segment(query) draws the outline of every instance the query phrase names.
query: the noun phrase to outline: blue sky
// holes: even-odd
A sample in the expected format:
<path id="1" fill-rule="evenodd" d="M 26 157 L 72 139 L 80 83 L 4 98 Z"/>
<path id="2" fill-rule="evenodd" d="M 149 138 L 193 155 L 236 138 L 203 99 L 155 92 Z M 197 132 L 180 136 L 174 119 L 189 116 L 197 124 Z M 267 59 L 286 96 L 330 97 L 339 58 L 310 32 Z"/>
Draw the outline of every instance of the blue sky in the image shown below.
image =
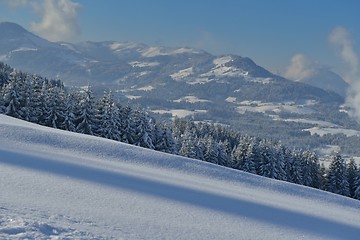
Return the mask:
<path id="1" fill-rule="evenodd" d="M 53 21 L 51 26 L 39 25 L 48 16 L 43 11 L 51 11 L 51 7 L 45 7 L 41 11 L 41 5 L 46 3 L 55 5 L 68 4 L 75 12 L 65 23 L 70 29 L 72 24 L 76 25 L 70 32 L 64 40 L 77 41 L 87 40 L 98 41 L 103 40 L 132 41 L 144 43 L 151 45 L 176 46 L 189 46 L 203 49 L 217 55 L 231 53 L 251 58 L 260 65 L 274 72 L 285 70 L 294 55 L 301 54 L 313 62 L 322 66 L 329 67 L 340 74 L 345 75 L 349 68 L 335 48 L 329 41 L 329 36 L 334 29 L 340 26 L 347 31 L 348 35 L 352 42 L 352 50 L 359 56 L 360 28 L 360 1 L 356 0 L 180 0 L 41 0 L 0 0 L 0 21 L 10 21 L 18 23 L 30 30 L 34 30 L 37 34 L 45 36 L 48 29 L 57 29 L 56 25 L 59 21 Z"/>

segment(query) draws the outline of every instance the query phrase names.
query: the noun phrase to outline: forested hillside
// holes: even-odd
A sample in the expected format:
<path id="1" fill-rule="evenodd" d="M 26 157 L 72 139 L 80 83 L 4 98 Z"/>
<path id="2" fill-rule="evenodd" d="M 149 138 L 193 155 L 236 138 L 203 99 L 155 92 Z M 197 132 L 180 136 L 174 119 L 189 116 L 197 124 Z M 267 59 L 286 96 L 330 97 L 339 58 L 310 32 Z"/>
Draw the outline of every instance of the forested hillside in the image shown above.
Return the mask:
<path id="1" fill-rule="evenodd" d="M 49 80 L 39 76 L 17 71 L 6 65 L 0 63 L 0 113 L 49 127 L 106 138 L 147 148 L 197 159 L 267 177 L 326 190 L 346 196 L 360 199 L 360 176 L 358 167 L 352 160 L 347 164 L 340 155 L 336 155 L 333 159 L 329 169 L 320 166 L 318 157 L 312 151 L 297 149 L 291 149 L 278 142 L 267 139 L 260 139 L 249 136 L 220 125 L 212 125 L 205 123 L 196 123 L 176 118 L 172 123 L 158 123 L 143 110 L 125 105 L 115 100 L 111 92 L 105 92 L 102 97 L 97 98 L 90 87 L 78 89 L 67 89 L 60 80 Z"/>

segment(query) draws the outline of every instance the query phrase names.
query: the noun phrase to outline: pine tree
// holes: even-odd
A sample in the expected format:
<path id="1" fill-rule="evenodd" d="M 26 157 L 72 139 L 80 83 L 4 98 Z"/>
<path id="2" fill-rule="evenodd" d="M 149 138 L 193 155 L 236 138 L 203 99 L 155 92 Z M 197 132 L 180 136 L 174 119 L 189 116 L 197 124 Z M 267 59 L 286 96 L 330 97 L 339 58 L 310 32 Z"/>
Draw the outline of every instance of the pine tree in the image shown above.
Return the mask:
<path id="1" fill-rule="evenodd" d="M 65 120 L 65 114 L 66 108 L 64 104 L 63 93 L 61 93 L 61 87 L 59 87 L 54 84 L 49 84 L 49 88 L 45 97 L 46 106 L 44 109 L 43 124 L 50 127 L 55 128 L 61 128 L 62 125 Z"/>
<path id="2" fill-rule="evenodd" d="M 29 120 L 31 122 L 40 124 L 43 116 L 44 116 L 45 95 L 43 93 L 43 80 L 39 77 L 34 75 L 31 78 L 32 93 L 30 97 L 29 104 L 30 104 L 29 108 L 31 109 Z"/>
<path id="3" fill-rule="evenodd" d="M 354 197 L 355 199 L 359 199 L 360 201 L 360 169 L 358 169 L 357 176 L 355 180 L 355 186 Z"/>
<path id="4" fill-rule="evenodd" d="M 119 110 L 119 115 L 120 127 L 119 129 L 121 137 L 120 141 L 125 142 L 123 143 L 133 144 L 135 143 L 135 139 L 133 139 L 133 137 L 135 134 L 135 128 L 134 130 L 132 126 L 132 122 L 131 118 L 133 114 L 133 111 L 129 106 L 123 107 L 118 104 L 117 106 Z"/>
<path id="5" fill-rule="evenodd" d="M 23 82 L 20 87 L 20 93 L 22 101 L 20 104 L 21 106 L 21 110 L 22 114 L 21 118 L 26 121 L 30 121 L 31 119 L 32 110 L 31 107 L 31 103 L 33 91 L 33 87 L 31 77 L 29 74 L 22 74 Z"/>
<path id="6" fill-rule="evenodd" d="M 291 154 L 290 162 L 290 166 L 289 181 L 298 184 L 303 184 L 303 165 L 301 156 L 301 152 L 298 150 L 296 150 L 294 149 Z"/>
<path id="7" fill-rule="evenodd" d="M 90 87 L 88 87 L 83 91 L 79 97 L 79 101 L 76 112 L 75 119 L 76 132 L 91 135 L 95 135 L 97 130 L 96 113 L 94 96 Z"/>
<path id="8" fill-rule="evenodd" d="M 338 154 L 333 158 L 333 159 L 329 167 L 329 172 L 327 178 L 327 191 L 328 191 L 342 195 L 347 196 L 350 194 L 349 189 L 348 174 L 346 164 L 344 159 Z"/>
<path id="9" fill-rule="evenodd" d="M 218 158 L 219 150 L 217 145 L 212 138 L 213 137 L 207 137 L 206 140 L 205 151 L 204 156 L 204 160 L 207 162 L 218 164 Z"/>
<path id="10" fill-rule="evenodd" d="M 258 154 L 258 149 L 255 141 L 252 141 L 248 146 L 245 157 L 243 163 L 242 170 L 246 172 L 256 174 L 257 170 L 256 162 L 259 157 Z"/>
<path id="11" fill-rule="evenodd" d="M 234 149 L 231 156 L 232 158 L 231 163 L 231 167 L 235 169 L 243 170 L 244 168 L 244 164 L 246 157 L 248 153 L 248 149 L 250 144 L 250 138 L 246 136 L 247 137 L 241 137 L 238 144 Z"/>
<path id="12" fill-rule="evenodd" d="M 22 100 L 20 94 L 20 84 L 21 80 L 16 72 L 11 72 L 9 82 L 4 86 L 3 91 L 3 100 L 5 109 L 4 112 L 7 115 L 17 118 L 21 118 L 23 114 L 21 110 L 22 106 L 21 107 L 21 102 Z"/>
<path id="13" fill-rule="evenodd" d="M 169 153 L 174 154 L 177 152 L 176 149 L 176 143 L 174 138 L 171 133 L 171 132 L 164 122 L 161 124 L 155 124 L 153 136 L 154 136 L 154 148 L 155 150 Z"/>
<path id="14" fill-rule="evenodd" d="M 97 133 L 99 136 L 110 139 L 119 141 L 121 140 L 120 127 L 120 123 L 118 110 L 113 100 L 113 96 L 111 92 L 111 90 L 109 93 L 105 93 L 102 99 L 100 100 L 97 113 L 97 121 L 99 125 L 99 127 Z"/>
<path id="15" fill-rule="evenodd" d="M 73 132 L 75 132 L 75 117 L 74 113 L 75 109 L 75 99 L 72 94 L 66 94 L 64 90 L 63 89 L 60 93 L 60 96 L 62 100 L 64 103 L 63 116 L 63 120 L 60 124 L 60 127 L 58 128 L 65 130 Z"/>
<path id="16" fill-rule="evenodd" d="M 348 178 L 349 186 L 349 196 L 353 198 L 354 198 L 356 189 L 356 181 L 358 170 L 358 168 L 356 164 L 354 159 L 352 158 L 347 165 Z"/>
<path id="17" fill-rule="evenodd" d="M 150 118 L 145 112 L 140 110 L 141 109 L 136 109 L 136 110 L 132 112 L 132 117 L 131 115 L 132 121 L 131 126 L 133 130 L 133 134 L 132 139 L 134 140 L 134 144 L 145 148 L 154 149 L 154 146 L 152 141 L 153 125 L 153 119 Z"/>
<path id="18" fill-rule="evenodd" d="M 284 161 L 284 156 L 282 152 L 282 148 L 280 144 L 276 144 L 273 142 L 269 140 L 262 140 L 259 144 L 259 152 L 260 158 L 259 175 L 275 179 L 283 180 L 286 179 L 285 165 Z"/>
<path id="19" fill-rule="evenodd" d="M 319 174 L 320 179 L 319 184 L 320 182 L 319 186 L 319 189 L 326 190 L 327 184 L 328 171 L 325 167 L 324 163 L 321 163 L 320 168 L 320 176 Z"/>
<path id="20" fill-rule="evenodd" d="M 218 164 L 222 166 L 228 166 L 229 164 L 229 157 L 227 153 L 227 143 L 220 142 L 219 144 L 218 142 Z"/>
<path id="21" fill-rule="evenodd" d="M 276 163 L 276 169 L 277 171 L 276 175 L 278 176 L 275 177 L 276 179 L 286 181 L 287 179 L 287 177 L 285 169 L 285 149 L 280 143 L 276 143 L 273 147 L 273 150 Z"/>
<path id="22" fill-rule="evenodd" d="M 306 186 L 314 187 L 315 188 L 319 188 L 320 182 L 320 166 L 319 161 L 315 153 L 309 151 L 305 151 L 302 155 L 302 159 L 303 165 L 302 170 L 303 176 L 303 184 Z"/>
<path id="23" fill-rule="evenodd" d="M 190 158 L 197 159 L 197 149 L 195 149 L 195 145 L 194 142 L 195 142 L 192 138 L 188 138 L 187 140 L 186 138 L 182 144 L 181 149 L 179 151 L 179 155 Z"/>

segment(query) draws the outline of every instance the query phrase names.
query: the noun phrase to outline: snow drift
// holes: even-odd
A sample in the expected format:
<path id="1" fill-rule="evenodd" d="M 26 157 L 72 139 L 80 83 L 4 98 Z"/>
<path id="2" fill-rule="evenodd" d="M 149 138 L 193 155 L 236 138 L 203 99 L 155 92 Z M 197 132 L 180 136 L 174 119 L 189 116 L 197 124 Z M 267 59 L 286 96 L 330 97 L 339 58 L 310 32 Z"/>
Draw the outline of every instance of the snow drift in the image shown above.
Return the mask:
<path id="1" fill-rule="evenodd" d="M 144 149 L 105 139 L 43 127 L 5 116 L 0 114 L 0 239 L 55 239 L 59 238 L 96 239 L 268 239 L 356 239 L 360 234 L 360 201 L 305 187 L 261 177 L 203 162 Z"/>

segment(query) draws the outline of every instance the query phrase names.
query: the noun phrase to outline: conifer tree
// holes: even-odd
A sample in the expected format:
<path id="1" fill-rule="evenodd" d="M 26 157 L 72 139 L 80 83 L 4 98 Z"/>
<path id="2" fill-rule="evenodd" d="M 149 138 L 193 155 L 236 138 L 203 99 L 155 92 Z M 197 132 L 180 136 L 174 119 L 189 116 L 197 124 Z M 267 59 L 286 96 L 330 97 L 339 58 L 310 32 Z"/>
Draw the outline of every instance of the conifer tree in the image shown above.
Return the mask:
<path id="1" fill-rule="evenodd" d="M 60 123 L 60 127 L 61 129 L 73 132 L 75 132 L 75 117 L 74 113 L 75 109 L 75 99 L 73 96 L 73 94 L 66 94 L 64 90 L 63 89 L 60 93 L 60 96 L 62 100 L 64 103 L 63 117 L 63 121 Z"/>
<path id="2" fill-rule="evenodd" d="M 132 139 L 134 140 L 134 144 L 145 148 L 154 149 L 154 146 L 152 140 L 153 126 L 152 121 L 153 121 L 145 112 L 140 110 L 141 109 L 136 109 L 132 114 L 132 122 L 131 126 L 133 130 L 133 134 Z"/>
<path id="3" fill-rule="evenodd" d="M 349 189 L 348 174 L 346 164 L 344 159 L 338 154 L 333 158 L 333 159 L 329 167 L 329 172 L 327 178 L 327 191 L 328 191 L 342 195 L 347 196 L 350 194 Z"/>
<path id="4" fill-rule="evenodd" d="M 21 110 L 22 106 L 21 107 L 21 102 L 22 100 L 20 94 L 20 84 L 21 80 L 16 72 L 11 72 L 9 82 L 4 86 L 3 91 L 3 95 L 4 109 L 5 107 L 4 113 L 7 115 L 17 118 L 21 118 L 23 114 Z"/>
<path id="5" fill-rule="evenodd" d="M 301 154 L 302 153 L 298 150 L 293 149 L 290 160 L 290 173 L 289 180 L 294 183 L 299 184 L 303 184 L 303 164 Z"/>
<path id="6" fill-rule="evenodd" d="M 75 128 L 76 132 L 91 135 L 95 135 L 97 130 L 96 113 L 94 96 L 92 91 L 90 87 L 88 87 L 80 94 L 79 99 L 79 101 L 77 106 L 75 118 Z"/>
<path id="7" fill-rule="evenodd" d="M 219 143 L 218 144 L 218 164 L 222 166 L 228 166 L 229 164 L 229 158 L 227 154 L 226 147 L 227 149 L 226 143 L 221 142 Z"/>
<path id="8" fill-rule="evenodd" d="M 257 169 L 256 162 L 259 157 L 258 154 L 258 149 L 255 141 L 251 141 L 248 146 L 244 160 L 242 168 L 243 171 L 251 173 L 256 174 L 257 171 L 255 170 Z"/>
<path id="9" fill-rule="evenodd" d="M 354 197 L 355 199 L 359 199 L 360 201 L 360 169 L 358 169 L 357 176 L 355 180 L 355 186 Z"/>
<path id="10" fill-rule="evenodd" d="M 218 164 L 218 156 L 219 152 L 217 144 L 214 141 L 211 137 L 207 137 L 206 140 L 205 151 L 204 155 L 204 159 L 205 161 L 213 163 Z"/>
<path id="11" fill-rule="evenodd" d="M 99 123 L 99 127 L 97 133 L 99 136 L 110 139 L 120 141 L 121 137 L 119 127 L 120 129 L 120 120 L 118 119 L 119 115 L 117 108 L 113 100 L 113 96 L 111 91 L 109 92 L 104 94 L 103 98 L 100 100 L 98 109 L 97 114 L 97 122 Z"/>
<path id="12" fill-rule="evenodd" d="M 155 124 L 153 136 L 154 136 L 154 148 L 155 150 L 169 153 L 174 154 L 177 152 L 176 149 L 176 145 L 175 140 L 172 135 L 171 132 L 164 122 L 161 124 Z"/>
<path id="13" fill-rule="evenodd" d="M 42 92 L 43 80 L 39 77 L 35 75 L 33 75 L 31 80 L 32 92 L 29 102 L 29 108 L 31 108 L 29 119 L 31 122 L 40 124 L 41 120 L 44 115 L 44 111 L 45 97 Z"/>
<path id="14" fill-rule="evenodd" d="M 134 136 L 135 134 L 135 129 L 133 129 L 132 125 L 131 121 L 132 122 L 131 118 L 133 114 L 133 111 L 129 106 L 123 107 L 118 104 L 117 106 L 119 110 L 119 117 L 120 125 L 120 129 L 119 129 L 121 137 L 120 141 L 125 142 L 123 143 L 134 144 L 135 142 Z"/>
<path id="15" fill-rule="evenodd" d="M 44 110 L 43 123 L 46 127 L 47 126 L 54 128 L 61 128 L 62 125 L 65 120 L 65 114 L 66 108 L 64 104 L 63 93 L 61 93 L 61 87 L 52 84 L 48 84 L 49 88 L 45 97 L 46 107 Z"/>
<path id="16" fill-rule="evenodd" d="M 317 188 L 319 187 L 320 168 L 319 161 L 315 153 L 309 151 L 305 151 L 302 155 L 302 162 L 303 162 L 302 166 L 303 180 L 303 185 L 312 187 Z"/>
<path id="17" fill-rule="evenodd" d="M 356 189 L 356 180 L 358 172 L 358 168 L 356 164 L 354 159 L 352 158 L 347 165 L 348 178 L 349 186 L 349 196 L 353 198 L 354 198 Z"/>

